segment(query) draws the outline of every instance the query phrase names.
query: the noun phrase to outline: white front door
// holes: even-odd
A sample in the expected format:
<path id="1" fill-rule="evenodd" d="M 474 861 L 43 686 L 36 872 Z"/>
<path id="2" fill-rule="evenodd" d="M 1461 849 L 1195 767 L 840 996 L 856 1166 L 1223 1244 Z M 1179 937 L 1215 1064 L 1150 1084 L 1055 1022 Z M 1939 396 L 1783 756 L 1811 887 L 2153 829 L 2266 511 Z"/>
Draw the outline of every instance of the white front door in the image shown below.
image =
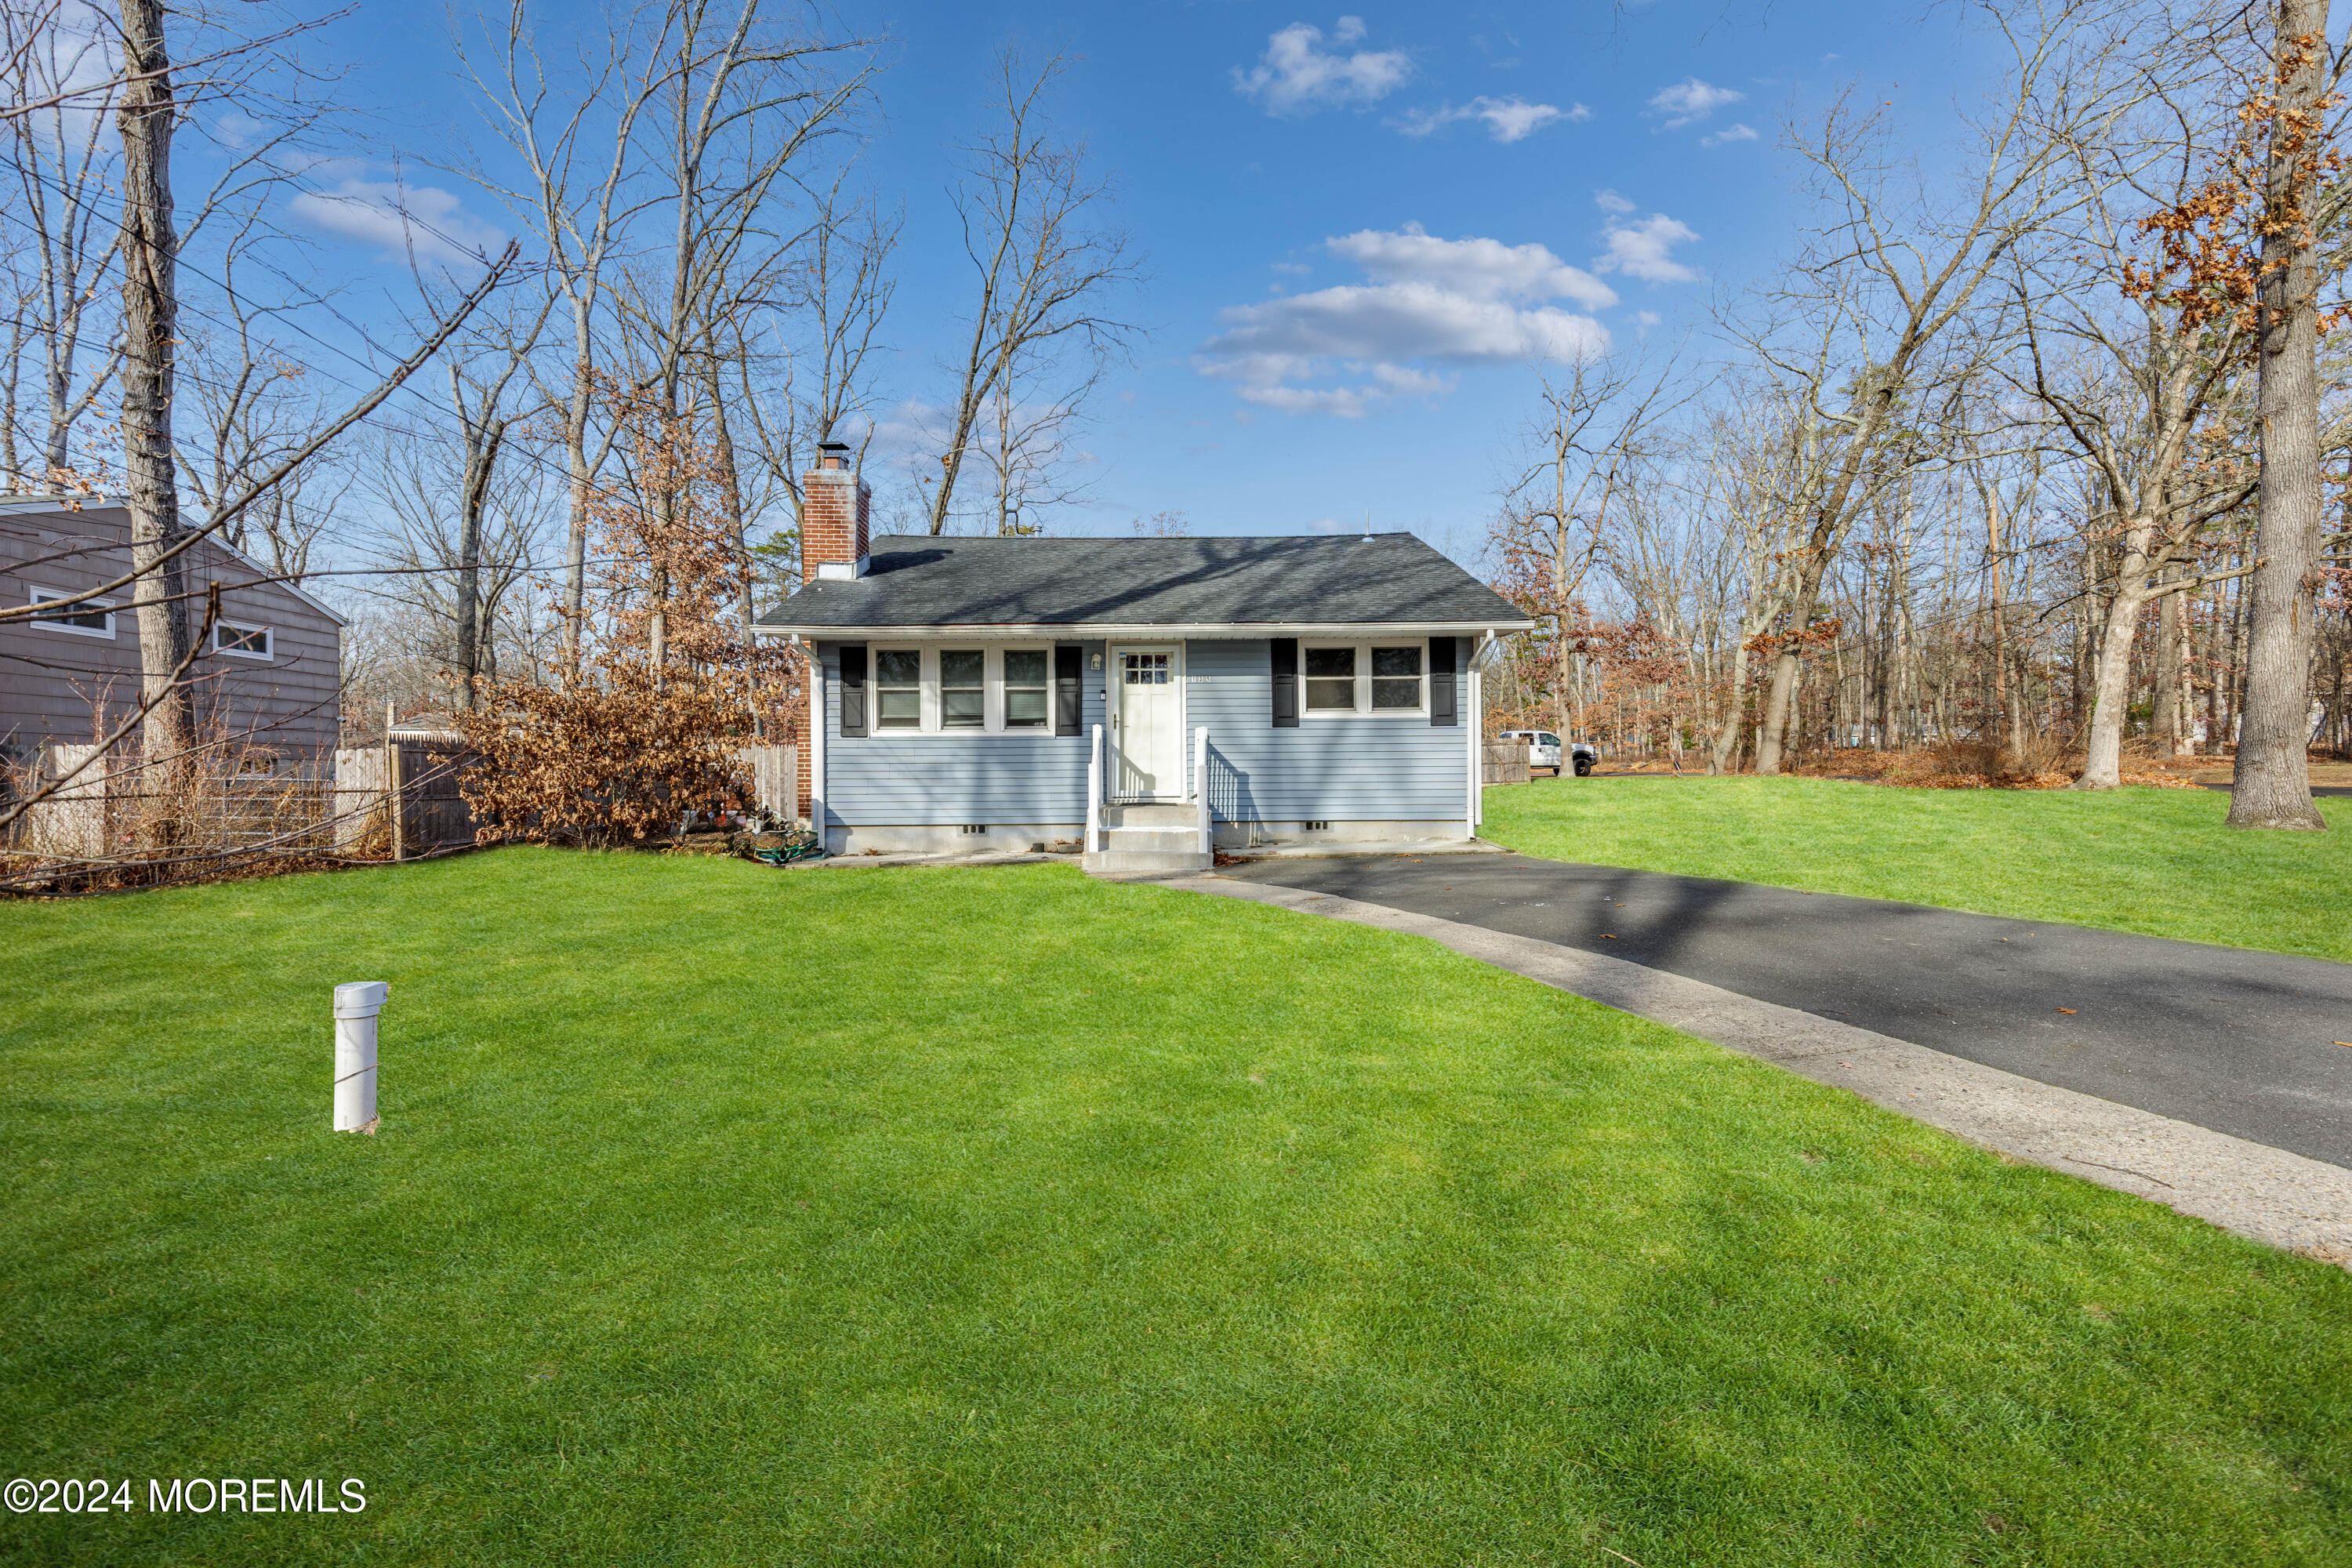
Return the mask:
<path id="1" fill-rule="evenodd" d="M 1113 720 L 1118 763 L 1116 794 L 1122 799 L 1177 801 L 1184 796 L 1184 748 L 1181 653 L 1176 647 L 1124 647 L 1116 651 Z"/>

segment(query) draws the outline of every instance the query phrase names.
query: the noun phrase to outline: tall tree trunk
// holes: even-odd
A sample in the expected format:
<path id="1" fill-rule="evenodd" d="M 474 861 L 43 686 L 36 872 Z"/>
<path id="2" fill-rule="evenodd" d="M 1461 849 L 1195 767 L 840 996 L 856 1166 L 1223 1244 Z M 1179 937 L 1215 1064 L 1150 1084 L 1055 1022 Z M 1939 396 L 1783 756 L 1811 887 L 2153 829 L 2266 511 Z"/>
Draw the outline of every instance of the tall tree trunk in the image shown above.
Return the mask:
<path id="1" fill-rule="evenodd" d="M 478 707 L 482 647 L 480 578 L 482 526 L 487 497 L 506 426 L 504 420 L 491 420 L 480 428 L 467 430 L 460 529 L 456 647 L 459 682 L 458 705 L 468 712 Z"/>
<path id="2" fill-rule="evenodd" d="M 573 305 L 574 372 L 564 424 L 569 513 L 563 580 L 560 657 L 566 686 L 577 683 L 584 631 L 585 568 L 592 476 L 587 452 L 588 430 L 594 389 L 591 333 L 593 330 L 593 300 L 575 299 Z"/>
<path id="3" fill-rule="evenodd" d="M 2105 623 L 2098 638 L 2091 687 L 2084 770 L 2075 787 L 2087 790 L 2113 789 L 2120 785 L 2120 748 L 2129 701 L 2131 655 L 2146 596 L 2136 589 L 2136 579 L 2120 580 L 2116 596 L 2107 603 Z"/>
<path id="4" fill-rule="evenodd" d="M 1741 735 L 1748 681 L 1749 653 L 1744 637 L 1739 646 L 1734 649 L 1727 696 L 1710 760 L 1710 773 L 1719 774 L 1728 772 L 1733 767 Z"/>
<path id="5" fill-rule="evenodd" d="M 720 379 L 719 355 L 714 340 L 709 351 L 709 381 L 719 500 L 727 531 L 741 576 L 737 609 L 738 631 L 747 660 L 754 649 L 754 571 L 745 530 L 745 517 L 740 473 Z M 748 714 L 754 740 L 764 740 L 764 718 L 747 682 Z"/>
<path id="6" fill-rule="evenodd" d="M 2269 222 L 2263 240 L 2259 297 L 2258 405 L 2262 453 L 2256 565 L 2251 580 L 2252 605 L 2242 731 L 2235 763 L 2228 824 L 2232 826 L 2317 829 L 2326 826 L 2311 797 L 2307 752 L 2311 679 L 2322 521 L 2316 340 L 2317 268 L 2314 237 L 2328 49 L 2326 0 L 2278 0 L 2273 48 L 2279 81 L 2263 204 Z"/>
<path id="7" fill-rule="evenodd" d="M 159 557 L 181 540 L 172 433 L 176 318 L 176 250 L 169 164 L 176 107 L 169 77 L 163 0 L 121 0 L 126 84 L 118 120 L 122 149 L 122 439 L 131 534 L 131 563 L 142 574 L 132 588 L 140 641 L 143 700 L 151 704 L 141 738 L 146 757 L 169 771 L 149 773 L 148 790 L 175 795 L 168 784 L 183 772 L 194 734 L 186 690 L 173 679 L 189 648 L 179 557 L 159 564 Z"/>

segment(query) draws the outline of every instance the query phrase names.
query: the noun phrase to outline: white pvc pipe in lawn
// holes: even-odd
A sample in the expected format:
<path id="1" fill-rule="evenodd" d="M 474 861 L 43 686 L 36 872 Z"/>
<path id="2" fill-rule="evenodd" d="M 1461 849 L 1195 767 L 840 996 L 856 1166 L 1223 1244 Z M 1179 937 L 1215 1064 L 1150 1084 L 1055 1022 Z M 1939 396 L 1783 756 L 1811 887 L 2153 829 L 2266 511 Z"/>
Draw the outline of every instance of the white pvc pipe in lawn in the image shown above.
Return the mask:
<path id="1" fill-rule="evenodd" d="M 333 1130 L 373 1131 L 377 1119 L 376 1100 L 378 1046 L 378 1016 L 389 994 L 387 982 L 339 984 L 334 989 L 335 1044 L 333 1099 Z"/>

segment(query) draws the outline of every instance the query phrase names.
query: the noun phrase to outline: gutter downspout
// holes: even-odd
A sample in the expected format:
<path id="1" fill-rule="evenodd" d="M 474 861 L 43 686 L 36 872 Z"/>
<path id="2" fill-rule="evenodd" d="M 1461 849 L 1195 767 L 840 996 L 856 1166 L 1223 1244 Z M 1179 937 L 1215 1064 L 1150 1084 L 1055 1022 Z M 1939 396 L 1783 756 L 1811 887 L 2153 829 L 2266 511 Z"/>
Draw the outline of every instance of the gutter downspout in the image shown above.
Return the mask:
<path id="1" fill-rule="evenodd" d="M 1483 819 L 1483 666 L 1495 643 L 1496 632 L 1488 627 L 1475 645 L 1469 662 L 1466 700 L 1469 711 L 1465 720 L 1469 737 L 1469 809 L 1467 815 L 1468 837 L 1475 838 Z"/>
<path id="2" fill-rule="evenodd" d="M 825 678 L 821 657 L 814 643 L 807 643 L 811 715 L 807 741 L 810 752 L 811 827 L 818 838 L 819 846 L 830 852 L 829 834 L 826 826 L 826 744 L 828 723 Z"/>

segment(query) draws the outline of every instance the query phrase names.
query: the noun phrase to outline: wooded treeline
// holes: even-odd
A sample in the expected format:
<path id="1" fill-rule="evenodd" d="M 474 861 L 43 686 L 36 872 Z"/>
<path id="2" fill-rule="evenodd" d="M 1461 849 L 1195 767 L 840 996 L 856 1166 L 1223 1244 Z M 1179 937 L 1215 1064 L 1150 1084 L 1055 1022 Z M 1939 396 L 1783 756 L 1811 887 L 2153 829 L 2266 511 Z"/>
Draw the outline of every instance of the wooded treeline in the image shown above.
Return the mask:
<path id="1" fill-rule="evenodd" d="M 2346 184 L 2335 147 L 2345 58 L 2312 0 L 2252 10 L 2053 3 L 1977 8 L 2009 67 L 1971 115 L 1967 142 L 1934 152 L 1901 145 L 1874 106 L 1845 100 L 1783 130 L 1788 152 L 1811 178 L 1811 218 L 1777 276 L 1717 300 L 1713 332 L 1670 352 L 1622 353 L 1551 376 L 1491 538 L 1500 584 L 1543 624 L 1511 645 L 1489 688 L 1502 720 L 1539 724 L 1705 772 L 1822 766 L 1834 750 L 1936 748 L 1953 772 L 1989 777 L 2070 772 L 2091 788 L 2120 782 L 2125 747 L 2242 758 L 2262 741 L 2271 763 L 2248 818 L 2310 826 L 2305 743 L 2352 755 L 2352 626 L 2346 564 L 2352 523 L 2352 423 L 2334 326 L 2347 252 Z"/>
<path id="2" fill-rule="evenodd" d="M 726 559 L 698 578 L 735 584 L 709 612 L 737 634 L 726 658 L 749 662 L 750 618 L 796 579 L 801 482 L 824 442 L 846 442 L 856 464 L 887 464 L 891 527 L 1033 532 L 1078 493 L 1070 447 L 1104 363 L 1128 342 L 1122 289 L 1138 269 L 1102 174 L 1052 116 L 1066 58 L 1003 48 L 944 197 L 965 244 L 966 338 L 955 363 L 885 371 L 905 195 L 877 186 L 864 156 L 882 113 L 892 45 L 799 0 L 649 0 L 565 23 L 517 3 L 452 14 L 448 52 L 478 117 L 424 167 L 383 146 L 383 127 L 343 110 L 333 58 L 346 12 L 51 1 L 9 11 L 0 47 L 10 200 L 0 205 L 0 468 L 12 493 L 129 494 L 157 553 L 200 530 L 361 611 L 347 637 L 346 715 L 364 731 L 384 707 L 478 710 L 503 684 L 578 682 L 586 649 L 641 623 L 653 666 L 711 654 L 709 639 L 678 636 L 662 552 L 632 578 L 598 552 L 616 506 L 675 532 L 681 489 L 648 483 L 639 454 L 649 425 L 675 443 L 665 467 L 693 466 L 717 525 L 692 531 Z M 354 321 L 314 243 L 320 231 L 372 242 L 403 258 L 407 330 Z M 154 686 L 168 687 L 194 592 L 158 569 Z M 791 727 L 789 701 L 761 701 L 746 722 Z M 336 429 L 351 405 L 373 397 L 370 419 Z M 142 168 L 162 199 L 137 200 Z"/>

